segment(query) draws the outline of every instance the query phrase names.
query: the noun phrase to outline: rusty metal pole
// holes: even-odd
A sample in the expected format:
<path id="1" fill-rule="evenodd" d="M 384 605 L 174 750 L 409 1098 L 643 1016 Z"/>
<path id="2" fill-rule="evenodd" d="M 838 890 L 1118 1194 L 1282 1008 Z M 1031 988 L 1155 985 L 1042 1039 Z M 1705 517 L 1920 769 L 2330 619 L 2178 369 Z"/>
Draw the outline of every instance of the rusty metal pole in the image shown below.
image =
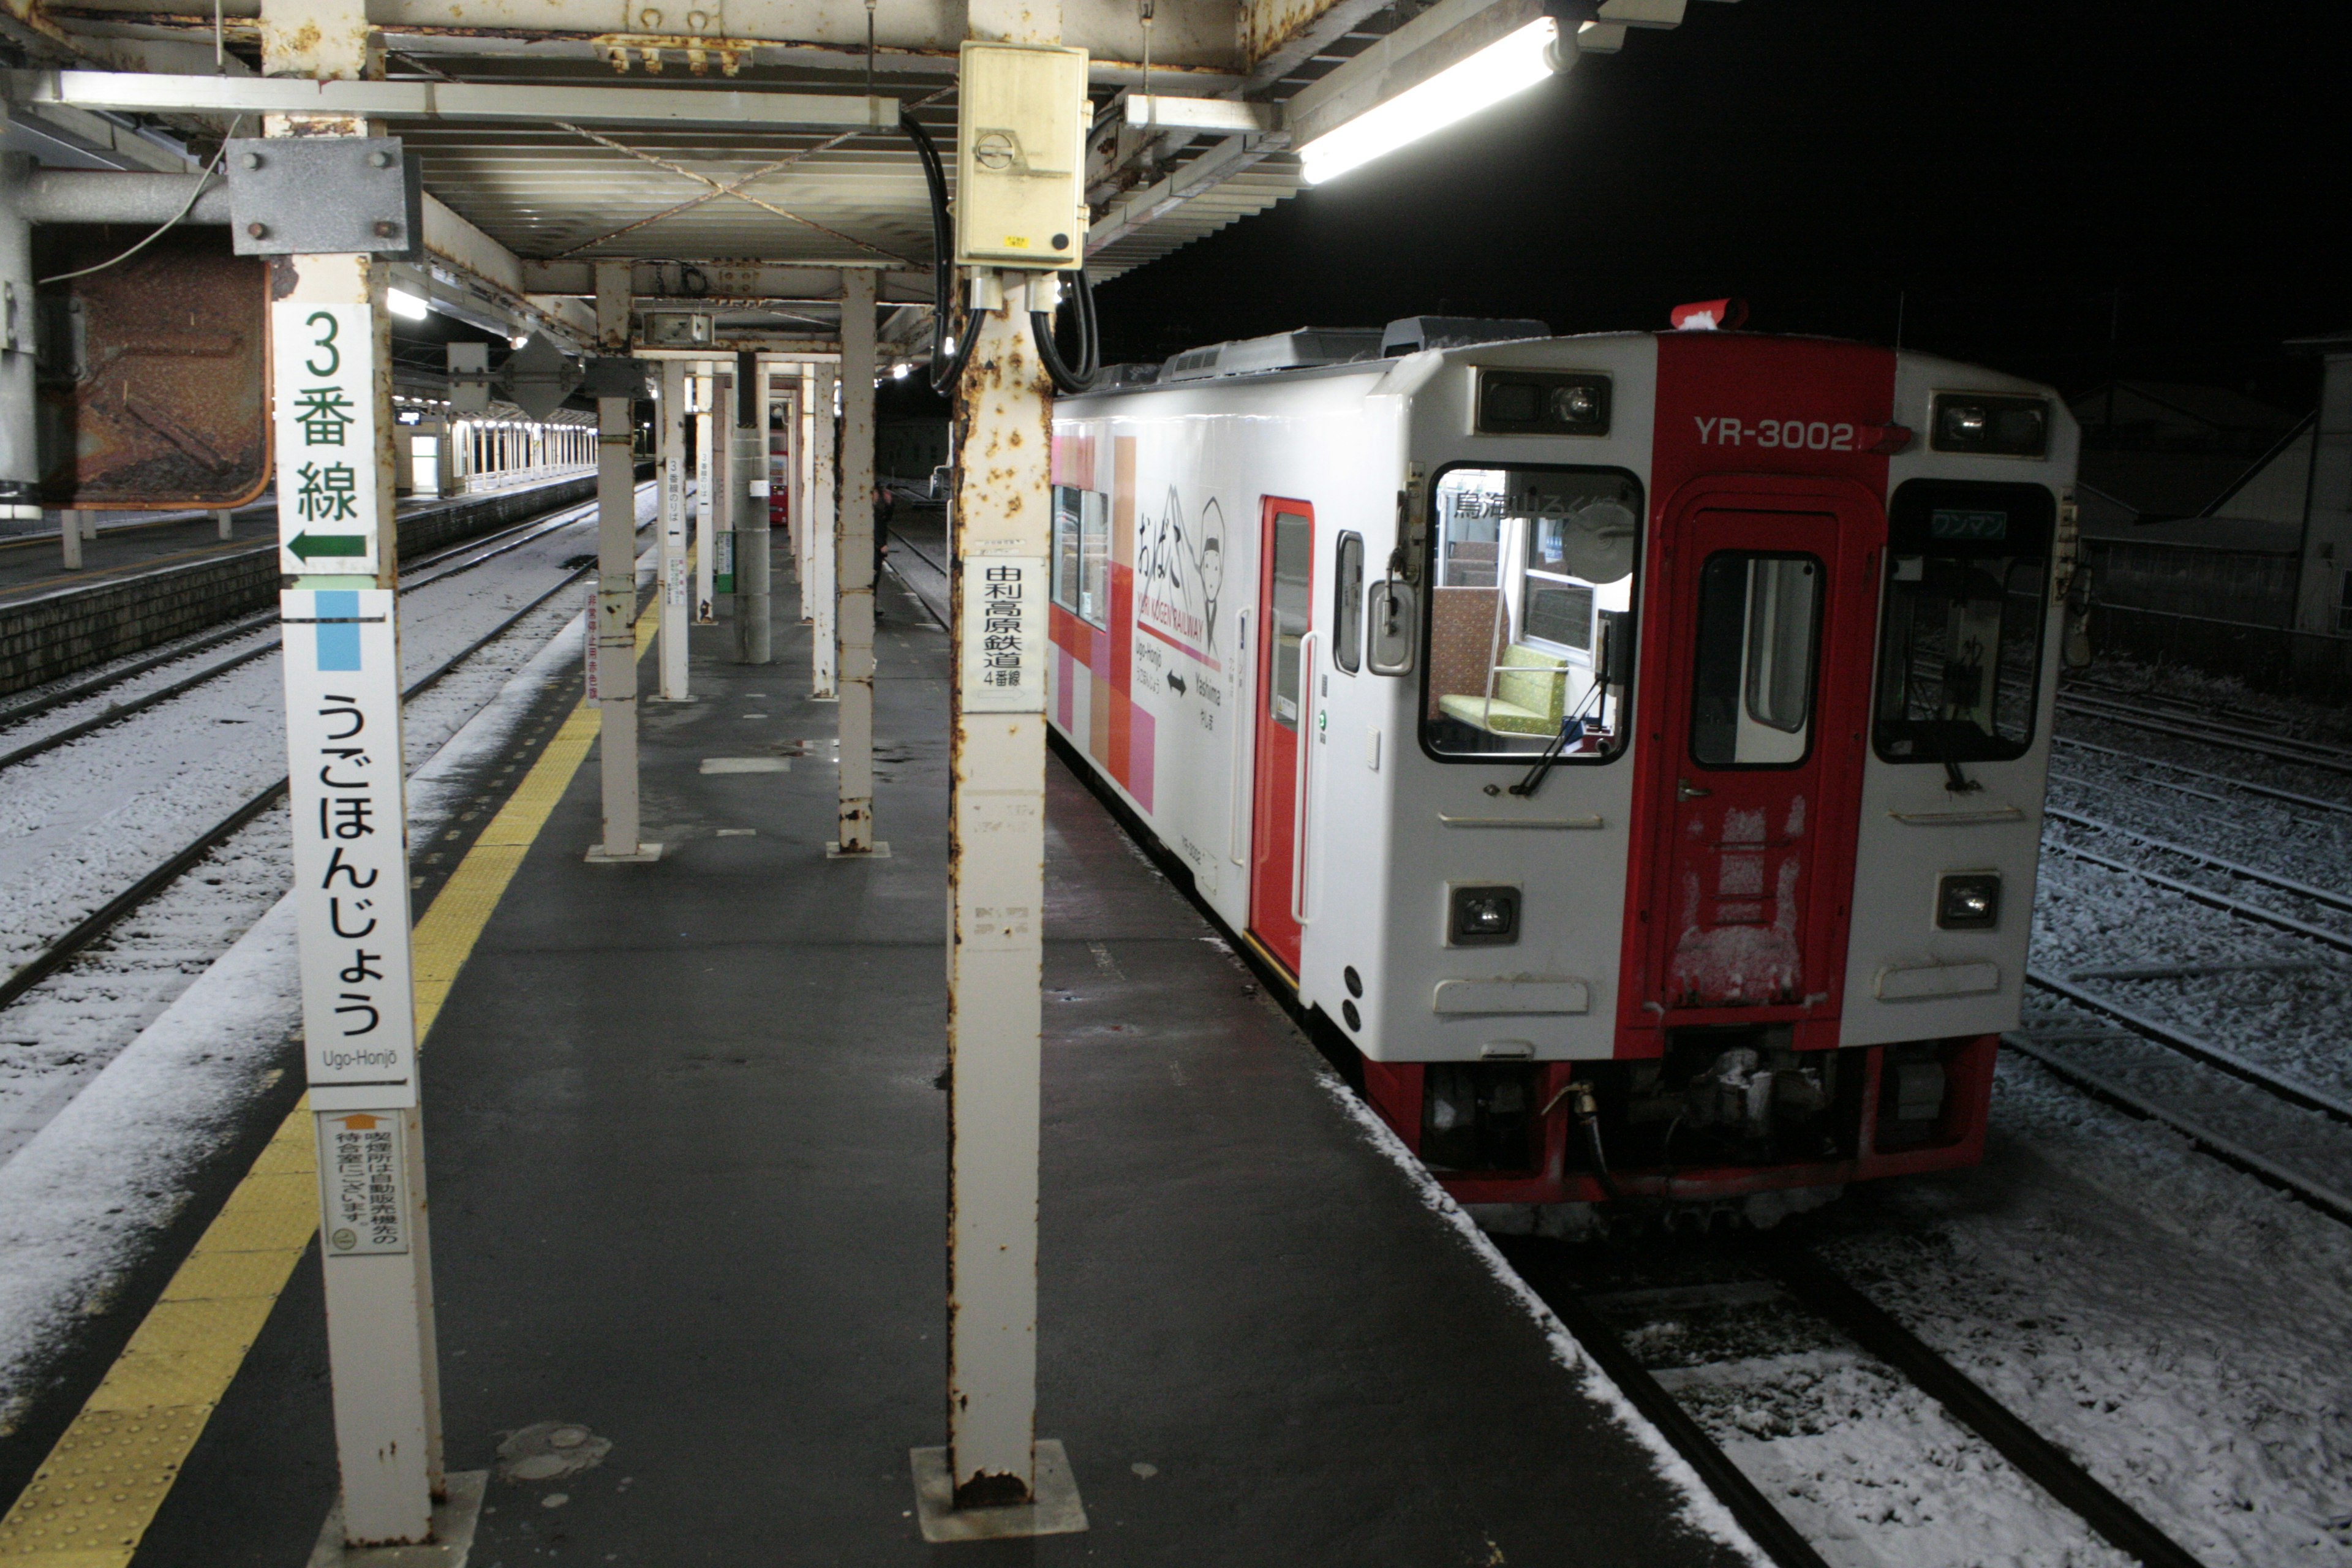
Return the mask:
<path id="1" fill-rule="evenodd" d="M 976 345 L 955 401 L 961 451 L 952 510 L 951 598 L 956 654 L 951 715 L 950 905 L 948 1447 L 914 1455 L 920 1524 L 928 1541 L 1083 1531 L 1087 1524 L 1061 1444 L 1034 1436 L 1045 734 L 1044 699 L 1051 434 L 1050 384 L 1029 335 L 1024 293 L 1016 282 L 979 319 Z"/>
<path id="2" fill-rule="evenodd" d="M 875 410 L 877 274 L 870 268 L 856 268 L 843 274 L 841 498 L 836 528 L 835 574 L 838 586 L 839 776 L 837 855 L 853 856 L 888 852 L 875 842 L 873 829 L 873 727 L 875 684 Z"/>

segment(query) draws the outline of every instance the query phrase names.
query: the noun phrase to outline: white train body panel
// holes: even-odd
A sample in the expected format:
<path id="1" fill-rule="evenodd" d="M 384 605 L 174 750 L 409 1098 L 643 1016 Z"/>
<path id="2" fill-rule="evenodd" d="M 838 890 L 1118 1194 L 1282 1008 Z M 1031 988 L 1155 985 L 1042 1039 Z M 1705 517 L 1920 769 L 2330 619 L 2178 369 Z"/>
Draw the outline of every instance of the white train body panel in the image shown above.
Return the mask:
<path id="1" fill-rule="evenodd" d="M 1298 995 L 1372 1064 L 1642 1062 L 1675 1030 L 1774 1019 L 1801 1051 L 1989 1037 L 2016 1026 L 2023 982 L 2062 615 L 2046 596 L 2030 742 L 1953 772 L 1873 729 L 1882 575 L 1942 570 L 1890 543 L 1888 504 L 1914 479 L 2041 486 L 2053 515 L 2072 483 L 2076 432 L 2045 389 L 1969 366 L 1856 346 L 1719 334 L 1707 345 L 1639 333 L 1477 345 L 1391 361 L 1104 393 L 1064 401 L 1055 419 L 1056 574 L 1048 716 L 1071 747 L 1192 871 L 1196 890 L 1233 929 L 1295 975 Z M 1675 799 L 1707 795 L 1675 776 L 1685 736 L 1653 721 L 1687 710 L 1691 748 L 1706 699 L 1696 686 L 1677 694 L 1682 643 L 1706 612 L 1666 602 L 1691 571 L 1745 571 L 1737 766 L 1759 772 L 1709 776 L 1764 791 L 1786 822 L 1743 847 L 1748 817 L 1727 805 L 1706 830 L 1708 931 L 1654 936 L 1702 901 L 1669 834 Z M 1800 737 L 1753 721 L 1758 681 L 1769 679 L 1760 584 L 1816 597 L 1817 707 Z M 1415 586 L 1414 668 L 1402 677 L 1373 673 L 1334 591 L 1348 535 L 1360 539 L 1363 583 L 1386 577 L 1402 543 Z M 1482 387 L 1524 372 L 1606 377 L 1605 433 L 1480 433 Z M 2044 399 L 2046 450 L 2031 458 L 1935 450 L 1929 400 L 1939 392 Z M 1538 571 L 1610 485 L 1639 485 L 1637 568 L 1629 578 L 1580 580 Z M 1508 708 L 1497 692 L 1561 695 L 1529 725 L 1594 708 L 1597 750 L 1570 756 L 1516 795 L 1543 734 L 1489 736 Z M 1548 643 L 1531 629 L 1635 611 L 1639 652 L 1628 700 L 1591 690 L 1601 634 Z M 1465 884 L 1516 889 L 1513 941 L 1465 946 L 1449 930 Z M 1267 658 L 1268 615 L 1308 634 L 1296 645 L 1306 676 L 1294 742 L 1266 715 L 1284 680 Z M 1998 877 L 1999 918 L 1989 930 L 1943 929 L 1937 909 L 1946 878 Z M 1444 571 L 1475 572 L 1481 547 L 1457 518 L 1494 502 L 1493 584 L 1470 583 L 1438 620 Z M 1484 694 L 1434 689 L 1462 627 L 1494 657 Z M 1819 822 L 1753 914 L 1735 886 Z M 1276 538 L 1312 542 L 1304 623 L 1296 619 L 1297 569 L 1274 586 Z M 1993 713 L 2016 633 L 1972 656 Z M 1693 565 L 1701 537 L 1726 539 L 1742 518 L 1766 541 Z M 1798 979 L 1795 959 L 1832 952 L 1838 973 Z M 1418 1090 L 1395 1088 L 1392 1121 L 1422 1115 Z M 1443 736 L 1516 750 L 1448 752 Z"/>

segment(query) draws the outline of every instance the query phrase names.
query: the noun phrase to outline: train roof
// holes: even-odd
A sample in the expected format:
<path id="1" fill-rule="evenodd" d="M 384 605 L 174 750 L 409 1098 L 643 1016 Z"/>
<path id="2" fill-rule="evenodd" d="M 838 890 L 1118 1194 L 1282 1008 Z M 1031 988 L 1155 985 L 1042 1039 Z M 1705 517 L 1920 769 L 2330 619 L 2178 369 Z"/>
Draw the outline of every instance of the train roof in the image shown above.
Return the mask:
<path id="1" fill-rule="evenodd" d="M 1118 377 L 1086 393 L 1058 398 L 1064 405 L 1097 398 L 1252 386 L 1385 374 L 1402 359 L 1415 353 L 1434 352 L 1453 355 L 1477 349 L 1503 346 L 1524 347 L 1540 343 L 1596 343 L 1680 336 L 1681 331 L 1619 330 L 1569 334 L 1499 333 L 1395 346 L 1397 328 L 1415 321 L 1463 320 L 1444 318 L 1409 318 L 1386 329 L 1387 353 L 1369 349 L 1372 329 L 1303 328 L 1258 339 L 1239 340 L 1187 351 L 1162 364 L 1158 380 L 1142 380 L 1138 373 L 1148 366 L 1122 365 L 1105 368 Z M 1996 375 L 2019 385 L 2043 386 L 2029 379 L 1919 350 L 1895 348 L 1888 351 L 1912 362 L 1938 362 L 1958 369 Z M 1716 329 L 1716 337 L 1860 344 L 1861 341 L 1816 333 L 1777 333 Z M 1191 373 L 1171 378 L 1167 367 L 1192 357 Z M 1285 344 L 1297 358 L 1286 363 L 1275 359 Z M 1332 351 L 1343 345 L 1355 349 L 1344 358 Z M 1205 367 L 1232 363 L 1230 371 Z M 1542 326 L 1538 321 L 1496 324 Z M 1219 351 L 1240 351 L 1227 360 Z"/>

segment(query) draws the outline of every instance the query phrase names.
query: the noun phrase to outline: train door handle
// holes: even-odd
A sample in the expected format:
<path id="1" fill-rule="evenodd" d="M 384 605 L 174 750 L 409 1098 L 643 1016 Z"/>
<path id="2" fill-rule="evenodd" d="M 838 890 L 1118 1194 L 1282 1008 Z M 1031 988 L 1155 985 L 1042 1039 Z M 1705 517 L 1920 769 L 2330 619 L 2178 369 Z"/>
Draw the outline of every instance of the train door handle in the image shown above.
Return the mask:
<path id="1" fill-rule="evenodd" d="M 1677 800 L 1685 802 L 1694 799 L 1710 796 L 1712 792 L 1706 788 L 1692 785 L 1687 779 L 1677 779 Z"/>

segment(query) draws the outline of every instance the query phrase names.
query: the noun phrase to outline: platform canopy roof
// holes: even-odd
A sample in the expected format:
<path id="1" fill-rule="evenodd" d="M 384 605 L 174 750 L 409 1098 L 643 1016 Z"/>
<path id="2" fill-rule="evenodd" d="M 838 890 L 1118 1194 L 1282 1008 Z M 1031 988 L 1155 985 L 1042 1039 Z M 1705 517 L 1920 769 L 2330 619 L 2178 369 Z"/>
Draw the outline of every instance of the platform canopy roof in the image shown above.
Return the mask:
<path id="1" fill-rule="evenodd" d="M 639 296 L 768 303 L 780 326 L 831 335 L 841 267 L 881 268 L 883 299 L 917 306 L 929 300 L 931 242 L 929 198 L 912 143 L 895 123 L 901 106 L 952 144 L 957 53 L 971 12 L 956 0 L 364 0 L 366 24 L 380 37 L 383 82 L 341 84 L 375 92 L 372 109 L 421 156 L 426 192 L 441 205 L 427 240 L 442 262 L 542 303 L 590 293 L 594 261 L 630 259 Z M 1391 98 L 1545 11 L 1543 0 L 1159 0 L 1148 29 L 1137 0 L 1061 0 L 1063 42 L 1088 49 L 1097 120 L 1088 165 L 1091 269 L 1097 281 L 1119 275 L 1295 195 L 1302 119 L 1328 122 Z M 86 145 L 98 141 L 156 167 L 125 125 L 212 138 L 293 84 L 255 78 L 262 29 L 258 0 L 226 0 L 217 25 L 210 8 L 172 0 L 0 0 L 0 26 L 37 68 L 11 79 L 16 111 Z M 1615 50 L 1630 27 L 1678 26 L 1686 0 L 1605 0 L 1576 35 L 1586 52 Z M 1127 97 L 1223 100 L 1135 125 Z M 329 18 L 359 0 L 319 0 Z M 303 8 L 272 4 L 272 26 Z"/>

